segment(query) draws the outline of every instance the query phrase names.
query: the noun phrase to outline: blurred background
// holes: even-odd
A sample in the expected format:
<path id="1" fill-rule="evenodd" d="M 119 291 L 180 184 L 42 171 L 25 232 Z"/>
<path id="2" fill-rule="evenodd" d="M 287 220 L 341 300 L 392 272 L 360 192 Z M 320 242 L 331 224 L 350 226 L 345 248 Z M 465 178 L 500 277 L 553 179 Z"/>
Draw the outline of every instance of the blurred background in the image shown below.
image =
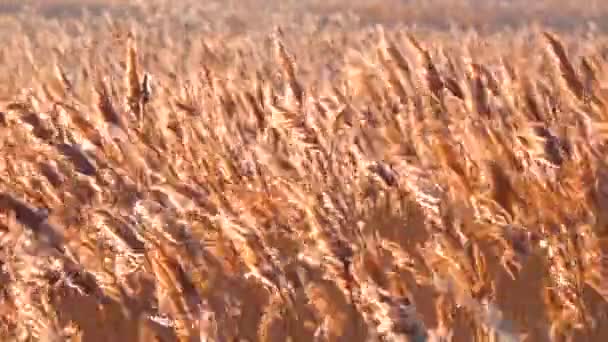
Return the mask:
<path id="1" fill-rule="evenodd" d="M 89 14 L 98 15 L 105 12 L 118 17 L 126 16 L 144 20 L 143 13 L 149 14 L 149 8 L 158 9 L 157 13 L 170 14 L 175 18 L 192 25 L 204 25 L 210 22 L 224 24 L 221 28 L 235 30 L 264 28 L 268 24 L 273 24 L 278 14 L 285 15 L 292 14 L 296 25 L 308 15 L 326 16 L 326 20 L 334 20 L 338 17 L 344 21 L 359 25 L 364 24 L 382 23 L 388 25 L 413 25 L 437 29 L 448 29 L 452 27 L 474 28 L 478 30 L 489 31 L 506 28 L 516 28 L 533 23 L 543 24 L 558 30 L 571 31 L 592 28 L 605 31 L 608 27 L 608 1 L 594 0 L 577 1 L 573 0 L 540 0 L 536 1 L 518 0 L 303 0 L 229 0 L 223 1 L 163 0 L 0 0 L 0 14 L 11 15 L 35 12 L 47 18 L 63 18 L 81 15 L 84 9 Z"/>

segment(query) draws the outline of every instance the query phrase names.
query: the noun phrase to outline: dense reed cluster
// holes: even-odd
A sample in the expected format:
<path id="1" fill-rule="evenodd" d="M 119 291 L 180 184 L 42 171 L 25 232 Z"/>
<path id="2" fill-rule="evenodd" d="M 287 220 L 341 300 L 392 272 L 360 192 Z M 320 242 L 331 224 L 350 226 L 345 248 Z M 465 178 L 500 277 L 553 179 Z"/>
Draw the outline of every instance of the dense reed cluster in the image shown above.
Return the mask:
<path id="1" fill-rule="evenodd" d="M 149 3 L 140 4 L 137 19 L 117 19 L 107 15 L 70 18 L 60 21 L 30 14 L 0 18 L 0 289 L 0 339 L 6 341 L 525 341 L 600 340 L 608 335 L 608 145 L 608 41 L 599 31 L 559 35 L 541 26 L 486 34 L 361 25 L 353 13 L 299 16 L 297 25 L 284 25 L 245 33 L 224 28 L 237 20 L 228 16 L 222 24 L 177 23 L 173 16 Z"/>

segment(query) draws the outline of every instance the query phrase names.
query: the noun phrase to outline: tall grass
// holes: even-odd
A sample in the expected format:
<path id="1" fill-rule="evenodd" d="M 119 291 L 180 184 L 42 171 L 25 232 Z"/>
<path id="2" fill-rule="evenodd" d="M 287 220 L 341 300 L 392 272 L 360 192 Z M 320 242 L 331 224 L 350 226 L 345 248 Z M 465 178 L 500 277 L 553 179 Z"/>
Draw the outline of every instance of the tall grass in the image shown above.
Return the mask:
<path id="1" fill-rule="evenodd" d="M 0 331 L 1 340 L 247 341 L 419 341 L 461 340 L 490 341 L 599 340 L 607 335 L 608 274 L 606 133 L 608 104 L 605 37 L 598 34 L 557 34 L 541 27 L 484 35 L 472 31 L 448 33 L 377 27 L 344 28 L 339 20 L 330 26 L 284 27 L 242 35 L 208 29 L 205 34 L 158 18 L 154 26 L 106 17 L 69 20 L 61 24 L 34 16 L 27 21 L 9 18 L 4 24 L 12 29 L 0 51 L 3 72 L 0 97 Z"/>

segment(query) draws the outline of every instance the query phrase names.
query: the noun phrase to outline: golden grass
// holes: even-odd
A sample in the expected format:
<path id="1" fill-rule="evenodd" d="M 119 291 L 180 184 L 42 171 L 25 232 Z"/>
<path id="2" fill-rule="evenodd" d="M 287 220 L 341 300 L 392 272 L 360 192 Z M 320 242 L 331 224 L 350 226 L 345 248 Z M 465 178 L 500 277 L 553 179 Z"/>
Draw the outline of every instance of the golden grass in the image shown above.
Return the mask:
<path id="1" fill-rule="evenodd" d="M 2 19 L 0 62 L 0 335 L 2 340 L 81 341 L 421 341 L 460 340 L 491 341 L 600 340 L 608 335 L 608 204 L 606 153 L 608 114 L 606 37 L 598 32 L 558 34 L 542 26 L 484 34 L 472 31 L 447 32 L 363 25 L 350 15 L 334 16 L 330 23 L 315 15 L 279 13 L 284 24 L 272 31 L 273 18 L 245 34 L 228 30 L 221 21 L 183 25 L 190 16 L 213 12 L 211 3 L 184 11 L 182 6 L 146 2 L 134 7 L 143 15 L 127 21 L 106 16 L 73 17 L 60 22 L 33 13 Z"/>

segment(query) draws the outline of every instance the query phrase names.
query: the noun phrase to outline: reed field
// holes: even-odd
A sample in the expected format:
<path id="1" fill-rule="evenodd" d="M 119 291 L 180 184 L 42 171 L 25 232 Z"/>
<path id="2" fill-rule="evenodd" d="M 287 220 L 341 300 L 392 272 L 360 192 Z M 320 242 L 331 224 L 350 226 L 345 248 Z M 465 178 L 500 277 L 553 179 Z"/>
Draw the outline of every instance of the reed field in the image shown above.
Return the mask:
<path id="1" fill-rule="evenodd" d="M 608 3 L 595 1 L 544 0 L 530 3 L 524 1 L 420 0 L 194 1 L 0 0 L 0 341 L 501 341 L 602 341 L 608 337 L 608 22 Z"/>

